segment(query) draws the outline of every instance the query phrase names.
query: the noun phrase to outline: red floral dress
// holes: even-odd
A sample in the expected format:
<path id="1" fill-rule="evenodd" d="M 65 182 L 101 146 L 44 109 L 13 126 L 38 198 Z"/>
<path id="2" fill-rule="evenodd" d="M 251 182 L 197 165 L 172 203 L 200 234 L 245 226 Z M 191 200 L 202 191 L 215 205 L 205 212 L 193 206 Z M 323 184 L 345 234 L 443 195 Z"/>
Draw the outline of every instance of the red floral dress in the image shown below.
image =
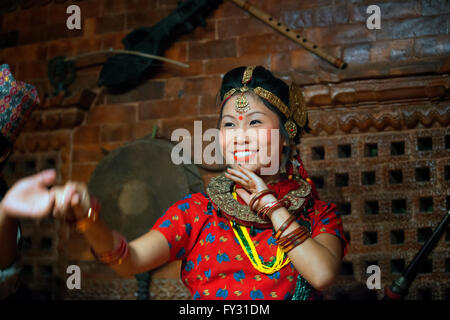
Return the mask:
<path id="1" fill-rule="evenodd" d="M 188 196 L 172 205 L 155 224 L 152 229 L 160 231 L 167 239 L 170 249 L 170 261 L 177 260 L 182 260 L 181 279 L 192 294 L 193 299 L 292 299 L 295 290 L 298 274 L 291 262 L 273 274 L 264 274 L 255 269 L 239 243 L 232 229 L 231 221 L 223 216 L 210 201 L 208 195 L 204 193 L 197 193 Z M 296 221 L 310 224 L 312 238 L 322 233 L 331 233 L 342 240 L 344 249 L 343 256 L 347 251 L 347 241 L 344 236 L 342 222 L 334 204 L 316 200 L 309 210 L 306 218 L 301 217 Z M 273 229 L 254 229 L 254 235 L 250 237 L 261 259 L 266 262 L 276 258 L 277 244 L 273 235 Z M 285 180 L 267 187 L 276 191 L 279 199 L 289 191 L 299 186 L 294 180 Z M 312 289 L 308 299 L 315 299 L 320 298 L 320 292 Z M 238 202 L 244 202 L 238 197 Z"/>

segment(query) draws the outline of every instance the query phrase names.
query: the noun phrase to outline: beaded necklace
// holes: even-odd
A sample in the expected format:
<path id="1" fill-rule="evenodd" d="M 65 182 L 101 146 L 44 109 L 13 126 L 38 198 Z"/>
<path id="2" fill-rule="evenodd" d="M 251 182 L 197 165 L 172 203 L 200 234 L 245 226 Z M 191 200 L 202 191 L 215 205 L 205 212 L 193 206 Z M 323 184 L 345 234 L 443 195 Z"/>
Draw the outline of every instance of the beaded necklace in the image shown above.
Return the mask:
<path id="1" fill-rule="evenodd" d="M 260 258 L 245 226 L 238 225 L 234 222 L 230 221 L 234 233 L 247 257 L 248 257 L 254 268 L 262 273 L 268 274 L 272 274 L 278 271 L 291 261 L 284 251 L 279 245 L 277 248 L 276 259 L 273 260 L 267 263 Z M 233 196 L 237 201 L 237 195 L 235 190 L 233 190 Z"/>
<path id="2" fill-rule="evenodd" d="M 230 221 L 231 227 L 243 250 L 249 259 L 255 269 L 262 273 L 268 274 L 272 274 L 284 267 L 286 264 L 290 263 L 290 258 L 285 256 L 287 255 L 279 245 L 277 249 L 276 259 L 266 263 L 260 258 L 245 226 L 239 225 L 234 221 Z M 311 293 L 312 287 L 299 273 L 294 293 L 292 300 L 308 300 Z M 311 232 L 311 227 L 309 223 L 305 221 L 302 224 Z M 232 194 L 237 201 L 237 195 L 234 187 Z"/>

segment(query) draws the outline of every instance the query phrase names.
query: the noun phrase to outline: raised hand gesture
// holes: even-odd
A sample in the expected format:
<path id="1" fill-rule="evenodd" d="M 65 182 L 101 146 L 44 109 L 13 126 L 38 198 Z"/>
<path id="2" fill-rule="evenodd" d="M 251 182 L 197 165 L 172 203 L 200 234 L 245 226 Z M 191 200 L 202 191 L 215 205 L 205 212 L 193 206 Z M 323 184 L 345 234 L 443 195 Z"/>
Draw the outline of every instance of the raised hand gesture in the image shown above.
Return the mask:
<path id="1" fill-rule="evenodd" d="M 54 169 L 49 169 L 29 177 L 24 178 L 15 183 L 6 194 L 1 202 L 1 211 L 8 216 L 16 218 L 42 218 L 50 214 L 52 211 L 55 199 L 55 195 L 54 191 L 47 189 L 55 183 L 56 179 L 56 173 Z"/>
<path id="2" fill-rule="evenodd" d="M 237 188 L 236 192 L 247 205 L 249 204 L 252 197 L 259 192 L 268 189 L 267 185 L 262 178 L 255 173 L 241 166 L 237 166 L 236 169 L 228 168 L 225 176 L 235 182 L 242 186 L 244 188 Z M 257 202 L 257 206 L 261 207 L 269 202 L 275 201 L 277 199 L 272 195 L 266 195 Z"/>

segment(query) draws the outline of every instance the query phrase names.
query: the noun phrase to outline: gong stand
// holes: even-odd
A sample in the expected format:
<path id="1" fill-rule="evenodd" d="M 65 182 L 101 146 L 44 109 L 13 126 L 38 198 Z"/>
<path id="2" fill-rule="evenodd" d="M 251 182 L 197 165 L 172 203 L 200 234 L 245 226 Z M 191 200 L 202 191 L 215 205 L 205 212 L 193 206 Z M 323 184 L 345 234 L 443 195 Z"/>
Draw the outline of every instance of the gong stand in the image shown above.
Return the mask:
<path id="1" fill-rule="evenodd" d="M 149 289 L 151 281 L 151 273 L 150 271 L 135 275 L 136 281 L 137 279 L 137 286 L 136 299 L 139 300 L 150 300 L 151 298 Z"/>
<path id="2" fill-rule="evenodd" d="M 131 241 L 148 232 L 155 223 L 171 205 L 190 194 L 204 191 L 203 182 L 197 168 L 194 164 L 185 164 L 175 165 L 171 159 L 171 152 L 174 145 L 168 141 L 152 138 L 153 133 L 143 138 L 125 144 L 108 153 L 99 163 L 92 174 L 88 185 L 89 193 L 96 197 L 102 205 L 102 217 L 108 227 L 121 233 L 127 240 Z M 138 284 L 137 293 L 137 300 L 143 300 L 150 299 L 149 289 L 152 272 L 145 272 L 135 276 Z"/>
<path id="3" fill-rule="evenodd" d="M 415 278 L 425 260 L 432 251 L 439 240 L 442 236 L 446 227 L 450 221 L 450 211 L 448 211 L 433 232 L 431 236 L 422 247 L 408 266 L 405 272 L 398 279 L 394 280 L 391 286 L 385 288 L 385 295 L 383 300 L 401 300 L 407 295 L 409 287 Z"/>

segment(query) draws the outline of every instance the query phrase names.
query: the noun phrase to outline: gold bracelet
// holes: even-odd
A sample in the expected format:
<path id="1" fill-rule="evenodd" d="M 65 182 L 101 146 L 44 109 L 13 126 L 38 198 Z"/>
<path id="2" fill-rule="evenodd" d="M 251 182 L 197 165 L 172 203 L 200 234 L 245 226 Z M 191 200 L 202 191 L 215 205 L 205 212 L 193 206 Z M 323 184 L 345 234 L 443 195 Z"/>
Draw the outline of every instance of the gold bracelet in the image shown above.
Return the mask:
<path id="1" fill-rule="evenodd" d="M 91 224 L 98 220 L 100 215 L 100 204 L 96 198 L 92 196 L 91 196 L 89 209 L 87 211 L 86 216 L 82 219 L 78 221 L 77 221 L 75 226 L 78 231 L 81 232 L 85 232 L 90 224 Z"/>

